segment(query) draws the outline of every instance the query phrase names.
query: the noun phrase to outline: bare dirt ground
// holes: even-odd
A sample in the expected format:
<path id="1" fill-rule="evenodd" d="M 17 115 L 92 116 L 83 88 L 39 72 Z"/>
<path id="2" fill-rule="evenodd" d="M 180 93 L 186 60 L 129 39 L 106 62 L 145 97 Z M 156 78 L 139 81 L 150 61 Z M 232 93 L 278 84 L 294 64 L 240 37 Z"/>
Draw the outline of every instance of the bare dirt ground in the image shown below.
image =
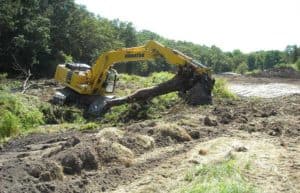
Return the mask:
<path id="1" fill-rule="evenodd" d="M 91 131 L 82 132 L 75 130 L 60 133 L 42 134 L 33 134 L 25 137 L 14 139 L 1 146 L 0 155 L 0 192 L 120 192 L 180 192 L 182 186 L 186 186 L 189 182 L 184 179 L 187 172 L 197 164 L 218 162 L 233 154 L 240 163 L 250 163 L 251 169 L 244 172 L 248 181 L 256 186 L 258 192 L 284 192 L 295 193 L 300 191 L 300 93 L 273 98 L 259 99 L 244 98 L 236 100 L 215 100 L 213 106 L 191 107 L 184 104 L 177 104 L 167 111 L 160 119 L 132 122 L 120 127 L 99 128 Z M 234 84 L 247 83 L 257 83 L 257 79 L 238 77 L 240 78 L 229 78 L 230 83 Z M 295 84 L 290 82 L 281 82 L 275 79 L 265 79 L 266 82 Z M 198 153 L 204 149 L 206 154 Z M 300 83 L 295 80 L 296 84 Z"/>

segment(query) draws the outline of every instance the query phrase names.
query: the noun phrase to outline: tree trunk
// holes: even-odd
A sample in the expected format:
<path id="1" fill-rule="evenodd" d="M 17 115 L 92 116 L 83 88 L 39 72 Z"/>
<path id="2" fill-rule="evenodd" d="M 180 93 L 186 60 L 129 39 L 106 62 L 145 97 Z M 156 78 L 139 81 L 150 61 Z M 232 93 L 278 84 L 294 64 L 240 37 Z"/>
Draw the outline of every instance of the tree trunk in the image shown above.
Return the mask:
<path id="1" fill-rule="evenodd" d="M 108 100 L 105 100 L 99 109 L 102 113 L 106 111 L 112 107 L 124 104 L 151 100 L 153 98 L 157 96 L 166 94 L 171 92 L 178 91 L 181 97 L 183 97 L 189 104 L 193 105 L 206 104 L 210 104 L 212 101 L 211 93 L 213 88 L 214 83 L 214 79 L 212 79 L 206 75 L 195 75 L 195 73 L 191 71 L 179 71 L 174 78 L 170 79 L 170 80 L 153 87 L 141 89 L 138 90 L 132 94 L 127 96 Z"/>

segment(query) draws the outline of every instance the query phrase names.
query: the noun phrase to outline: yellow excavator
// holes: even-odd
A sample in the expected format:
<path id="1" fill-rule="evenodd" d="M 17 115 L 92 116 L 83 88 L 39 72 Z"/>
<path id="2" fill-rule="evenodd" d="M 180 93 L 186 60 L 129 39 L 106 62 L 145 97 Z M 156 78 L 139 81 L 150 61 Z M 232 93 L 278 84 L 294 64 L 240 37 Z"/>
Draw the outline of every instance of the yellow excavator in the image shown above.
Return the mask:
<path id="1" fill-rule="evenodd" d="M 211 76 L 211 70 L 207 67 L 178 51 L 167 47 L 155 41 L 150 40 L 143 46 L 128 48 L 123 48 L 103 53 L 99 56 L 94 65 L 90 66 L 85 64 L 76 63 L 60 64 L 57 67 L 54 79 L 66 86 L 66 88 L 56 93 L 53 99 L 55 103 L 63 104 L 68 101 L 80 98 L 80 100 L 89 105 L 94 104 L 89 108 L 93 111 L 100 111 L 103 101 L 111 99 L 108 95 L 109 93 L 113 93 L 116 85 L 117 73 L 112 67 L 114 64 L 118 63 L 134 61 L 138 61 L 153 60 L 160 57 L 164 58 L 167 63 L 177 66 L 182 71 L 188 71 L 193 73 L 188 76 L 196 76 L 205 78 L 207 80 L 213 80 Z M 213 83 L 208 86 L 203 80 L 202 83 L 202 87 L 206 87 L 205 90 L 207 97 L 211 99 L 211 92 L 213 85 Z M 94 100 L 99 101 L 99 97 L 102 104 L 95 105 Z"/>

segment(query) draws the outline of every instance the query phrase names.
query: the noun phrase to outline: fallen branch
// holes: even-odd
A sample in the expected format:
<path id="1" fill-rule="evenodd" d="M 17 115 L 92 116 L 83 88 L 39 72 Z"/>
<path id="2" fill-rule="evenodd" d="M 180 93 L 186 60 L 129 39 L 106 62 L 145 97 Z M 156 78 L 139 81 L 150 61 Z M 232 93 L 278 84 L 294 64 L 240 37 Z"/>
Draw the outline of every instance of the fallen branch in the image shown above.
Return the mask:
<path id="1" fill-rule="evenodd" d="M 27 76 L 24 82 L 23 83 L 23 87 L 21 88 L 23 88 L 21 92 L 23 95 L 25 93 L 27 89 L 32 85 L 30 84 L 27 85 L 27 84 L 29 80 L 32 75 L 30 70 L 29 68 L 27 75 Z"/>
<path id="2" fill-rule="evenodd" d="M 13 54 L 12 57 L 14 61 L 13 65 L 13 69 L 16 71 L 18 71 L 22 74 L 20 75 L 26 77 L 24 81 L 22 86 L 22 90 L 21 92 L 23 95 L 26 91 L 26 90 L 32 85 L 28 84 L 29 79 L 31 78 L 32 74 L 29 67 L 27 70 L 25 67 L 21 67 L 21 66 L 18 62 L 15 56 Z"/>

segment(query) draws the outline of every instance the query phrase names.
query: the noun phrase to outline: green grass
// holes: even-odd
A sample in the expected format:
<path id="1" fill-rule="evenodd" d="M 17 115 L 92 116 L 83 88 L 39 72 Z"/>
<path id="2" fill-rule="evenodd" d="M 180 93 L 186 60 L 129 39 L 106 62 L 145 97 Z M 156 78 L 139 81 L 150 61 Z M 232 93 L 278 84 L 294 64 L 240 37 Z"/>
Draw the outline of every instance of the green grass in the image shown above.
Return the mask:
<path id="1" fill-rule="evenodd" d="M 226 79 L 222 78 L 217 78 L 215 82 L 214 89 L 213 88 L 213 93 L 214 97 L 221 98 L 235 99 L 238 97 L 230 91 L 228 87 L 228 83 Z"/>
<path id="2" fill-rule="evenodd" d="M 188 183 L 188 185 L 180 190 L 183 193 L 252 193 L 256 192 L 254 185 L 248 183 L 244 176 L 243 176 L 241 171 L 237 165 L 235 159 L 230 159 L 220 163 L 214 164 L 202 164 L 196 167 L 192 170 L 186 174 L 185 179 Z"/>
<path id="3" fill-rule="evenodd" d="M 34 130 L 39 126 L 46 124 L 74 123 L 85 123 L 86 121 L 82 115 L 82 111 L 74 107 L 68 107 L 54 106 L 48 103 L 42 102 L 39 98 L 32 96 L 24 94 L 18 93 L 12 93 L 6 90 L 0 90 L 0 141 L 5 141 L 7 138 L 28 133 L 32 130 Z"/>
<path id="4" fill-rule="evenodd" d="M 174 74 L 169 72 L 155 72 L 150 75 L 151 76 L 144 77 L 135 75 L 121 74 L 119 76 L 119 81 L 129 84 L 136 84 L 134 85 L 141 88 L 153 86 L 166 81 L 174 77 Z"/>
<path id="5" fill-rule="evenodd" d="M 85 119 L 83 118 L 82 113 L 78 108 L 72 107 L 68 107 L 54 106 L 48 103 L 42 101 L 37 97 L 29 95 L 19 93 L 12 91 L 20 88 L 22 84 L 20 80 L 7 79 L 7 74 L 3 72 L 0 76 L 0 142 L 5 142 L 11 137 L 26 134 L 35 131 L 40 130 L 38 127 L 45 124 L 55 124 L 68 122 L 69 123 L 85 123 Z"/>
<path id="6" fill-rule="evenodd" d="M 94 122 L 88 122 L 90 123 L 82 124 L 79 128 L 80 131 L 93 130 L 99 127 L 99 124 L 98 124 Z"/>
<path id="7" fill-rule="evenodd" d="M 119 125 L 130 120 L 138 120 L 152 118 L 159 118 L 162 112 L 180 101 L 179 97 L 178 97 L 176 92 L 173 92 L 153 98 L 152 100 L 147 103 L 139 104 L 126 104 L 119 106 L 112 107 L 109 112 L 105 114 L 102 120 L 103 123 L 110 123 L 114 125 Z M 158 72 L 156 73 L 152 73 L 150 76 L 146 77 L 124 74 L 120 74 L 119 79 L 120 83 L 127 86 L 126 87 L 130 89 L 126 91 L 119 89 L 116 90 L 116 95 L 121 96 L 125 96 L 135 91 L 136 89 L 149 87 L 157 85 L 170 79 L 174 77 L 174 74 L 167 72 Z"/>

